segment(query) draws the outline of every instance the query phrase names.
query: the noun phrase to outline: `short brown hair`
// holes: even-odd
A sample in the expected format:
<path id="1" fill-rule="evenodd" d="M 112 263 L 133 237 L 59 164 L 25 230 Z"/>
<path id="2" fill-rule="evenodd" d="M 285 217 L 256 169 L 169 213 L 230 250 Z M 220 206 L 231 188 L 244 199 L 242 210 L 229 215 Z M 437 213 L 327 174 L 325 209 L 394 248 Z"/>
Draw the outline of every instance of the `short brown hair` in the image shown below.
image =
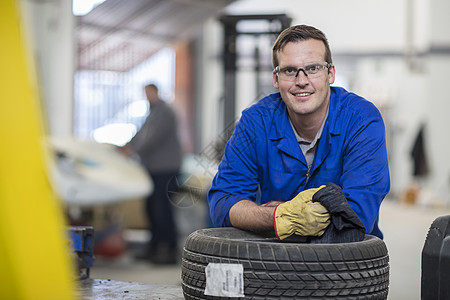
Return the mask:
<path id="1" fill-rule="evenodd" d="M 283 30 L 277 38 L 273 46 L 272 51 L 272 63 L 274 68 L 278 66 L 278 62 L 277 53 L 281 51 L 287 43 L 292 42 L 314 39 L 322 41 L 325 47 L 325 56 L 324 58 L 327 63 L 332 63 L 332 58 L 331 51 L 329 46 L 328 41 L 324 33 L 318 29 L 311 26 L 305 25 L 295 25 L 290 27 Z"/>
<path id="2" fill-rule="evenodd" d="M 147 84 L 145 87 L 146 91 L 148 89 L 152 89 L 156 92 L 158 92 L 158 88 L 156 84 L 150 83 L 151 84 Z"/>

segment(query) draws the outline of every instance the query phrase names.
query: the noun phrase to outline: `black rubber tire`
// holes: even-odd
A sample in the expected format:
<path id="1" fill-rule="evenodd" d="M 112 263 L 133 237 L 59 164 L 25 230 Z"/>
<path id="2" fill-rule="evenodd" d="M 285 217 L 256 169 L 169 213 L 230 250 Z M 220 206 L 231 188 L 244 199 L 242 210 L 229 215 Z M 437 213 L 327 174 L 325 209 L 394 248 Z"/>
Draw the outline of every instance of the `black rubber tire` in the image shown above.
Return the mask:
<path id="1" fill-rule="evenodd" d="M 385 243 L 377 237 L 366 235 L 364 241 L 354 243 L 332 244 L 316 244 L 279 242 L 276 238 L 267 238 L 234 228 L 198 229 L 188 237 L 183 250 L 182 265 L 182 286 L 185 299 L 229 299 L 220 297 L 206 296 L 204 292 L 206 283 L 205 268 L 209 263 L 231 263 L 242 264 L 244 268 L 244 289 L 245 299 L 383 299 L 387 299 L 389 282 L 389 257 Z"/>

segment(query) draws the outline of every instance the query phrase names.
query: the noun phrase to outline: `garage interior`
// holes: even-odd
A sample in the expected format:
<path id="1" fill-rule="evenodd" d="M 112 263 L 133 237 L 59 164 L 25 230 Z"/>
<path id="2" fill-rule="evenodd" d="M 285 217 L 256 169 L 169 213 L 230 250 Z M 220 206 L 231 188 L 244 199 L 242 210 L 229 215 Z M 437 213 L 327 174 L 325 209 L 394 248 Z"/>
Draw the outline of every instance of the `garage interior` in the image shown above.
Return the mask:
<path id="1" fill-rule="evenodd" d="M 34 60 L 46 131 L 52 148 L 60 150 L 76 140 L 87 147 L 93 142 L 123 145 L 133 134 L 144 119 L 122 114 L 134 103 L 144 99 L 143 85 L 152 81 L 159 85 L 162 98 L 172 104 L 180 117 L 183 149 L 186 155 L 184 170 L 198 181 L 196 193 L 181 199 L 174 207 L 182 242 L 192 231 L 209 226 L 205 195 L 226 142 L 241 111 L 262 97 L 275 91 L 272 81 L 271 46 L 278 33 L 291 24 L 310 24 L 324 31 L 329 40 L 337 73 L 336 84 L 363 96 L 374 103 L 382 113 L 386 127 L 392 189 L 381 206 L 380 225 L 390 255 L 390 272 L 389 299 L 400 300 L 420 299 L 421 254 L 430 225 L 436 217 L 450 214 L 450 159 L 446 150 L 450 143 L 448 136 L 450 101 L 446 86 L 447 71 L 450 67 L 449 2 L 444 0 L 321 1 L 217 0 L 112 0 L 100 1 L 83 12 L 77 10 L 82 0 L 14 0 L 23 16 L 20 25 L 27 29 L 30 53 Z M 79 190 L 55 190 L 70 218 L 86 217 L 99 233 L 110 229 L 111 224 L 119 226 L 117 244 L 98 253 L 89 274 L 91 278 L 174 286 L 180 286 L 180 266 L 158 266 L 133 259 L 133 250 L 149 238 L 142 210 L 142 195 L 136 192 L 122 195 L 119 191 L 102 201 L 100 188 L 83 198 L 82 186 Z M 419 160 L 413 154 L 413 149 L 420 141 L 423 152 Z M 79 155 L 84 150 L 71 145 L 67 151 Z M 116 126 L 126 123 L 120 136 Z M 2 111 L 11 108 L 5 101 Z"/>

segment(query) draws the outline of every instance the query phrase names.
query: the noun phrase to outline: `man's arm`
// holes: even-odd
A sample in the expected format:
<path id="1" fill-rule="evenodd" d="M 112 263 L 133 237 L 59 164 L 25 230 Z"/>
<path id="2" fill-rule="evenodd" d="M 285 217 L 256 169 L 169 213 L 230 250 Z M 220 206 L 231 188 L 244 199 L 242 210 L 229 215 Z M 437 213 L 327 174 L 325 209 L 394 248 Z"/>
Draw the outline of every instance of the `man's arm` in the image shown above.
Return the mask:
<path id="1" fill-rule="evenodd" d="M 233 226 L 246 230 L 258 232 L 275 232 L 278 239 L 282 240 L 294 234 L 302 236 L 321 236 L 330 222 L 330 216 L 326 208 L 319 203 L 312 202 L 312 196 L 324 186 L 321 187 L 304 190 L 291 200 L 286 202 L 270 202 L 266 205 L 261 206 L 250 200 L 241 200 L 231 207 L 229 214 L 230 221 Z"/>
<path id="2" fill-rule="evenodd" d="M 366 229 L 366 233 L 375 235 L 382 238 L 382 234 L 379 230 L 377 225 L 380 206 L 385 196 L 390 190 L 389 162 L 387 153 L 385 128 L 381 114 L 373 104 L 367 101 L 361 101 L 355 109 L 349 111 L 352 113 L 344 120 L 347 124 L 348 132 L 345 137 L 344 150 L 342 160 L 342 176 L 337 184 L 341 186 L 344 194 L 350 206 L 363 223 Z"/>
<path id="3" fill-rule="evenodd" d="M 274 221 L 273 217 L 276 206 L 283 202 L 275 201 L 271 202 L 266 205 L 259 205 L 252 201 L 248 200 L 241 200 L 234 205 L 230 210 L 229 215 L 231 224 L 235 227 L 245 230 L 257 232 L 270 231 L 274 231 Z"/>

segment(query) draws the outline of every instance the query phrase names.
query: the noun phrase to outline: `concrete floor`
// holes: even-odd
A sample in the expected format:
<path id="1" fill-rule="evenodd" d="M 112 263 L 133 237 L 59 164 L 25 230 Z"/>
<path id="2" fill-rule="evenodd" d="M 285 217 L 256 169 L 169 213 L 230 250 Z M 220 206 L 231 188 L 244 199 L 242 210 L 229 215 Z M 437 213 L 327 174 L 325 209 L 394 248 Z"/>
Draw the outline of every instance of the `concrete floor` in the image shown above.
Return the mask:
<path id="1" fill-rule="evenodd" d="M 421 273 L 421 254 L 430 225 L 438 216 L 450 215 L 450 209 L 434 209 L 402 204 L 396 201 L 386 200 L 382 205 L 380 217 L 380 226 L 385 236 L 385 241 L 389 251 L 390 261 L 390 276 L 389 299 L 396 300 L 411 300 L 420 299 Z M 179 265 L 167 267 L 153 265 L 149 263 L 134 260 L 129 251 L 121 257 L 114 259 L 97 258 L 91 271 L 91 278 L 102 279 L 170 285 L 180 285 L 181 270 Z M 204 207 L 195 208 L 186 209 L 176 212 L 183 229 L 181 233 L 185 236 L 199 226 L 199 220 L 205 220 L 200 217 L 204 212 Z"/>

